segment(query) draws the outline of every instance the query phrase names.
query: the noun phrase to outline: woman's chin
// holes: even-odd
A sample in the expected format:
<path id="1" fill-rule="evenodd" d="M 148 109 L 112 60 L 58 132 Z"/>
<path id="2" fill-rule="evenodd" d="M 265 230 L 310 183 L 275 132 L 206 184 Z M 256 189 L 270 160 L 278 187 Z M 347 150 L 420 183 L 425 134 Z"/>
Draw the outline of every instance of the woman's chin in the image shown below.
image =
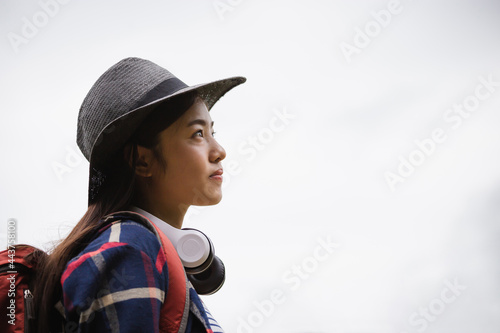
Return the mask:
<path id="1" fill-rule="evenodd" d="M 206 192 L 198 192 L 198 193 L 194 198 L 193 196 L 192 202 L 191 204 L 195 206 L 206 206 L 215 205 L 219 203 L 221 201 L 222 197 L 222 192 L 219 188 L 219 190 Z"/>
<path id="2" fill-rule="evenodd" d="M 222 195 L 218 195 L 220 196 L 209 198 L 211 199 L 206 198 L 209 199 L 204 203 L 197 205 L 200 206 L 209 206 L 218 204 L 222 199 Z"/>

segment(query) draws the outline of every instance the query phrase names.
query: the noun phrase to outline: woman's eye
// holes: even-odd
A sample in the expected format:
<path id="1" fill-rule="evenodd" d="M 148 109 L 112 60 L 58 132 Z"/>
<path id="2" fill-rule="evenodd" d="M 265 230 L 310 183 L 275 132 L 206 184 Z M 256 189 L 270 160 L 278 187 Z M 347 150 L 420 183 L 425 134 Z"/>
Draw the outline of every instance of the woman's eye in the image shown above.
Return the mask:
<path id="1" fill-rule="evenodd" d="M 195 133 L 194 135 L 196 136 L 199 132 L 201 135 L 202 138 L 203 136 L 203 130 L 200 130 L 196 132 Z M 212 132 L 212 136 L 215 137 L 216 132 L 214 132 L 216 131 Z"/>

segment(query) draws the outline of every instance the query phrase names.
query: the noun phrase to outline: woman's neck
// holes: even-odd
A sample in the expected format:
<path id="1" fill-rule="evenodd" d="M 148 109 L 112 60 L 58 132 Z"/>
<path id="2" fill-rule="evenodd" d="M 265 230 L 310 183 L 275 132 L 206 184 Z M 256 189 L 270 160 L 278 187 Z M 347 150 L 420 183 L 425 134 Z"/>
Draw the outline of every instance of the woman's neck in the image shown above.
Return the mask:
<path id="1" fill-rule="evenodd" d="M 152 203 L 147 203 L 136 201 L 131 205 L 133 205 L 144 210 L 160 219 L 165 222 L 176 228 L 181 229 L 183 224 L 184 217 L 187 211 L 188 206 L 184 205 L 175 205 L 175 207 L 171 207 L 159 204 L 154 202 Z"/>

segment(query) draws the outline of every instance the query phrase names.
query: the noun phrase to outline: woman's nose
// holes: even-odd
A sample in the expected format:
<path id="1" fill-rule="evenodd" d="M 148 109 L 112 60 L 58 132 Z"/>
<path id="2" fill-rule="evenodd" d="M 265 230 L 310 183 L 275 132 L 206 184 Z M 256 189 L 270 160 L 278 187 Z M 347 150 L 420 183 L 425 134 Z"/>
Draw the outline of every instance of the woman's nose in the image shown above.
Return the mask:
<path id="1" fill-rule="evenodd" d="M 215 162 L 219 162 L 223 160 L 226 156 L 226 152 L 224 148 L 214 139 L 212 141 L 213 148 L 212 146 L 211 153 L 211 161 Z"/>

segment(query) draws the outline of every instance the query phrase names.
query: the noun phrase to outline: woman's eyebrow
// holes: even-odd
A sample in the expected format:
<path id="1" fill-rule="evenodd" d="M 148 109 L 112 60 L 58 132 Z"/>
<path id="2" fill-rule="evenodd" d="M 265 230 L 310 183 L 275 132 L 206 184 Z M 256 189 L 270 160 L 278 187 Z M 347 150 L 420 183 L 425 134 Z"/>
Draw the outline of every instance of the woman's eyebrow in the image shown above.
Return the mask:
<path id="1" fill-rule="evenodd" d="M 205 120 L 201 119 L 197 119 L 193 120 L 187 124 L 187 127 L 190 127 L 196 124 L 202 125 L 203 126 L 207 126 L 207 124 Z M 214 123 L 214 121 L 211 122 L 211 127 L 213 127 Z"/>

